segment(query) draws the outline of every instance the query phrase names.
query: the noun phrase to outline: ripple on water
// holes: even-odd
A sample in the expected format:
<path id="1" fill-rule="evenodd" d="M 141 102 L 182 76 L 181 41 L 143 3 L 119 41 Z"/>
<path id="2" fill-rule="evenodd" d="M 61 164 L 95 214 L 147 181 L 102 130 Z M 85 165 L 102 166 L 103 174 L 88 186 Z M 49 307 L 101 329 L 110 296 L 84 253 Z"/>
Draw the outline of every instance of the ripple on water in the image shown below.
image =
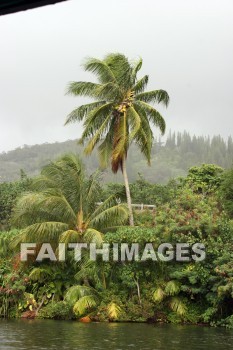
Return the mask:
<path id="1" fill-rule="evenodd" d="M 35 350 L 60 349 L 64 350 L 68 349 L 85 350 L 103 350 L 107 349 L 116 350 L 134 349 L 143 350 L 178 350 L 187 348 L 187 344 L 189 350 L 200 350 L 204 349 L 219 350 L 233 350 L 233 332 L 220 328 L 215 328 L 188 326 L 160 325 L 154 325 L 125 323 L 120 324 L 112 323 L 96 323 L 84 324 L 76 322 L 64 321 L 37 320 L 29 321 L 25 320 L 9 321 L 0 320 L 0 349 L 9 350 Z"/>

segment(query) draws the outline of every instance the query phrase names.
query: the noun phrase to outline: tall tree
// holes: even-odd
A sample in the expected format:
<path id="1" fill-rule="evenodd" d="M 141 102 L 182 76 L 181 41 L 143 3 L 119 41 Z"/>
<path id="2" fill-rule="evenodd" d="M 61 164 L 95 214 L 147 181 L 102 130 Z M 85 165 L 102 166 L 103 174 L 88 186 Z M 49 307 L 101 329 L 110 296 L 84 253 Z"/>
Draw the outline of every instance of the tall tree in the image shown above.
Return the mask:
<path id="1" fill-rule="evenodd" d="M 150 103 L 163 103 L 166 107 L 169 101 L 169 97 L 166 91 L 162 90 L 145 91 L 149 78 L 147 74 L 138 80 L 137 75 L 142 65 L 142 58 L 135 62 L 131 62 L 122 54 L 114 53 L 108 55 L 102 60 L 94 58 L 90 58 L 86 60 L 83 66 L 86 71 L 94 73 L 97 77 L 98 83 L 78 81 L 80 82 L 71 82 L 68 87 L 68 93 L 77 96 L 86 96 L 96 100 L 94 102 L 80 106 L 71 112 L 67 118 L 66 123 L 84 121 L 84 129 L 80 142 L 83 145 L 86 140 L 85 153 L 89 155 L 98 144 L 101 166 L 107 166 L 108 162 L 111 162 L 112 171 L 116 173 L 120 168 L 123 174 L 130 216 L 130 225 L 134 225 L 129 184 L 126 167 L 126 160 L 129 147 L 132 142 L 136 143 L 150 165 L 151 151 L 153 140 L 153 132 L 151 126 L 153 125 L 159 128 L 162 134 L 165 132 L 165 123 L 164 119 L 161 115 Z"/>

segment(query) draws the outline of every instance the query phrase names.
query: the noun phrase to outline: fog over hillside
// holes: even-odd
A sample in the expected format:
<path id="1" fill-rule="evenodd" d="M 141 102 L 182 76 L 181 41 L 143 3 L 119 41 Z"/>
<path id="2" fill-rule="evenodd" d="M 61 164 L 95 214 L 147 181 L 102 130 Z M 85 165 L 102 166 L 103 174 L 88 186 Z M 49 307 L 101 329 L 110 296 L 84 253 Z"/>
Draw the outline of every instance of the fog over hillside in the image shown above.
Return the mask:
<path id="1" fill-rule="evenodd" d="M 178 133 L 174 133 L 170 132 L 166 141 L 162 143 L 159 139 L 155 140 L 152 151 L 152 159 L 151 166 L 148 166 L 143 157 L 134 144 L 129 151 L 127 164 L 130 181 L 134 181 L 138 176 L 138 173 L 142 174 L 145 178 L 152 182 L 165 183 L 172 178 L 185 175 L 189 167 L 206 163 L 211 163 L 219 165 L 225 168 L 230 168 L 233 164 L 233 142 L 231 136 L 226 141 L 220 136 L 215 136 L 211 138 L 200 136 L 191 136 L 188 132 Z M 17 180 L 20 176 L 20 169 L 24 170 L 28 176 L 34 176 L 38 174 L 42 166 L 64 154 L 72 152 L 81 155 L 89 173 L 95 172 L 99 165 L 97 152 L 96 149 L 90 157 L 84 157 L 81 146 L 77 144 L 77 140 L 69 140 L 64 142 L 48 143 L 31 146 L 26 146 L 4 153 L 0 154 L 0 182 Z M 123 180 L 120 172 L 116 175 L 112 174 L 110 169 L 103 171 L 103 182 L 118 182 Z"/>

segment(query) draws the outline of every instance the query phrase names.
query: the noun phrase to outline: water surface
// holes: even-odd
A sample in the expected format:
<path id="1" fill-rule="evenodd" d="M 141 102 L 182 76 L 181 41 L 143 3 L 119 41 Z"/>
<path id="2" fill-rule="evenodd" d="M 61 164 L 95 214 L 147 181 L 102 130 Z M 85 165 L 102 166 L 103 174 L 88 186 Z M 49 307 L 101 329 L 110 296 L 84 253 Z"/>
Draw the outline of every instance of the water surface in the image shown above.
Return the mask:
<path id="1" fill-rule="evenodd" d="M 84 324 L 73 321 L 33 320 L 0 320 L 0 349 L 12 350 L 13 349 L 21 350 L 38 349 L 53 349 L 102 350 L 106 349 L 119 350 L 133 349 L 144 350 L 179 350 L 183 349 L 192 350 L 228 350 L 233 349 L 233 331 L 228 330 L 221 328 L 215 328 L 192 326 L 157 325 L 122 323 L 94 323 Z"/>

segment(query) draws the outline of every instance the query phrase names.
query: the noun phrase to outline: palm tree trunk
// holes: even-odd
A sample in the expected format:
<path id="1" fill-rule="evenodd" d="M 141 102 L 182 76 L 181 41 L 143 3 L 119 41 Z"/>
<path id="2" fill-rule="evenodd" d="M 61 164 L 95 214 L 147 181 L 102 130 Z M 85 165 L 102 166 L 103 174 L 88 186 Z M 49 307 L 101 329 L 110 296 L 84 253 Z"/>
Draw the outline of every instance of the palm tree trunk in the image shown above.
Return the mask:
<path id="1" fill-rule="evenodd" d="M 126 160 L 125 155 L 122 160 L 122 171 L 124 179 L 126 194 L 128 207 L 129 209 L 129 220 L 130 226 L 134 226 L 134 220 L 132 206 L 130 190 L 129 185 L 128 177 L 126 167 Z"/>

